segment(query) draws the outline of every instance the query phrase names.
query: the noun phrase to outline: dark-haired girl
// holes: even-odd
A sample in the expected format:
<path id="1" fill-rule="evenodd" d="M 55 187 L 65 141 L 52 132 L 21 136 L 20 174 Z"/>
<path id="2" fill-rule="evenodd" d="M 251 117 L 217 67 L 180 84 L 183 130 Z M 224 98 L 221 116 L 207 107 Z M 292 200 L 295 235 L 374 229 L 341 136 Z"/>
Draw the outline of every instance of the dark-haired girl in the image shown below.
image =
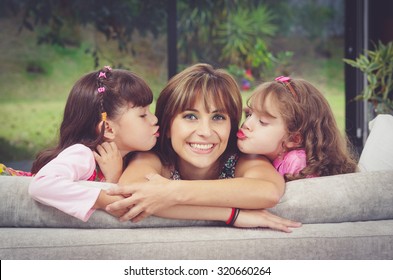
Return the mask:
<path id="1" fill-rule="evenodd" d="M 150 150 L 155 144 L 158 136 L 157 118 L 148 110 L 153 98 L 152 91 L 142 79 L 130 71 L 114 69 L 107 66 L 100 70 L 86 74 L 76 82 L 70 93 L 65 107 L 63 120 L 60 127 L 60 134 L 57 146 L 40 152 L 33 164 L 32 171 L 35 175 L 29 187 L 29 193 L 36 200 L 44 204 L 52 206 L 66 213 L 86 222 L 96 209 L 105 209 L 106 205 L 123 197 L 120 196 L 110 196 L 100 189 L 83 185 L 79 181 L 103 181 L 117 183 L 123 171 L 124 161 L 130 152 Z M 112 215 L 120 215 L 121 212 L 111 212 Z"/>

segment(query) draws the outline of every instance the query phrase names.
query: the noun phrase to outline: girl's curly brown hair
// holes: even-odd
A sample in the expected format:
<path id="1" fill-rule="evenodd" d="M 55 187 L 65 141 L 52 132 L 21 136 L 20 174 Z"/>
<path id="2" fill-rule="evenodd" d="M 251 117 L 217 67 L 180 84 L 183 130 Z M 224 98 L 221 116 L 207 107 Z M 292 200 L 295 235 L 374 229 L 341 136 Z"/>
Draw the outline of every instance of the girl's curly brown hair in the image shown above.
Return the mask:
<path id="1" fill-rule="evenodd" d="M 278 81 L 264 83 L 256 88 L 248 103 L 253 105 L 252 109 L 262 112 L 269 109 L 264 107 L 266 98 L 270 96 L 272 102 L 276 104 L 287 127 L 288 141 L 299 135 L 301 139 L 299 147 L 305 149 L 307 165 L 299 174 L 291 175 L 286 173 L 285 177 L 286 181 L 304 178 L 308 176 L 324 176 L 356 172 L 357 168 L 357 158 L 351 145 L 347 138 L 342 135 L 339 130 L 333 114 L 328 102 L 320 91 L 310 83 L 301 79 L 291 79 L 289 82 L 296 94 L 292 93 L 286 84 Z M 286 145 L 286 139 L 282 144 L 285 151 L 291 150 Z"/>

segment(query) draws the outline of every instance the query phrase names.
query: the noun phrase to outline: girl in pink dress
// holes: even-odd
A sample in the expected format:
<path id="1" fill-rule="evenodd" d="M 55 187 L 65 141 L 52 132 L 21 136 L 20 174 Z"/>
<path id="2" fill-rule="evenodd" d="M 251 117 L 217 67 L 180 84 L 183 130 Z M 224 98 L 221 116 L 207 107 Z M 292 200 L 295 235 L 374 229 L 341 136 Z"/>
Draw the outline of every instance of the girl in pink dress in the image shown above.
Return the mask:
<path id="1" fill-rule="evenodd" d="M 347 139 L 342 136 L 338 128 L 329 104 L 320 91 L 307 81 L 299 79 L 293 79 L 281 76 L 270 82 L 264 83 L 256 88 L 248 102 L 247 118 L 238 133 L 238 147 L 243 153 L 264 155 L 270 160 L 278 171 L 287 181 L 305 178 L 355 172 L 357 168 L 357 164 L 351 152 Z"/>
<path id="2" fill-rule="evenodd" d="M 81 181 L 89 180 L 117 183 L 123 171 L 127 157 L 131 156 L 134 151 L 148 151 L 155 145 L 158 134 L 157 118 L 148 110 L 153 98 L 152 91 L 142 79 L 130 71 L 113 69 L 107 66 L 98 71 L 86 74 L 76 82 L 71 91 L 65 107 L 63 120 L 60 127 L 60 134 L 58 144 L 54 147 L 40 152 L 33 164 L 32 168 L 33 178 L 29 186 L 29 193 L 36 200 L 44 204 L 52 206 L 66 213 L 86 222 L 96 209 L 105 209 L 106 205 L 124 197 L 120 196 L 111 196 L 98 188 L 82 185 Z M 112 215 L 120 216 L 122 212 L 111 212 Z"/>

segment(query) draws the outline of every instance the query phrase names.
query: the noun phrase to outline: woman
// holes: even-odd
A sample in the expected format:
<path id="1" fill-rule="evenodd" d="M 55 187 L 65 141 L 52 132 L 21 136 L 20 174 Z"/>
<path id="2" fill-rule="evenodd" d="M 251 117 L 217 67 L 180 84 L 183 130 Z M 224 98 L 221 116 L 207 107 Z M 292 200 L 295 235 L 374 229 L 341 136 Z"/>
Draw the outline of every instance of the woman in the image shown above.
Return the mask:
<path id="1" fill-rule="evenodd" d="M 236 136 L 242 112 L 242 101 L 236 81 L 224 70 L 216 69 L 206 64 L 197 64 L 186 69 L 171 79 L 160 94 L 156 106 L 156 115 L 159 119 L 160 133 L 155 152 L 139 153 L 129 164 L 119 181 L 120 186 L 107 191 L 110 195 L 120 194 L 128 197 L 108 206 L 107 211 L 114 211 L 127 208 L 131 209 L 121 219 L 136 222 L 152 214 L 166 218 L 189 219 L 220 220 L 241 227 L 253 227 L 264 226 L 290 232 L 290 227 L 296 227 L 300 224 L 275 216 L 263 209 L 276 206 L 284 192 L 285 184 L 283 179 L 267 159 L 261 156 L 239 155 L 236 144 Z"/>

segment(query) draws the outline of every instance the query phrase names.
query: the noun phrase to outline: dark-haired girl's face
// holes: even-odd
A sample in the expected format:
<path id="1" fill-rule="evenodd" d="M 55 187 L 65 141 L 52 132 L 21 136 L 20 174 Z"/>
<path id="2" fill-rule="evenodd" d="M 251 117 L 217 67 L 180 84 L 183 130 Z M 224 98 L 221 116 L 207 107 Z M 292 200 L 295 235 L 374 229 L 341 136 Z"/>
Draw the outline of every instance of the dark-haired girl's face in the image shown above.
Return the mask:
<path id="1" fill-rule="evenodd" d="M 131 107 L 125 108 L 121 115 L 110 122 L 114 133 L 114 141 L 121 152 L 123 156 L 132 151 L 146 151 L 151 149 L 156 143 L 158 135 L 159 136 L 158 132 L 157 117 L 151 113 L 148 106 L 144 107 Z"/>

